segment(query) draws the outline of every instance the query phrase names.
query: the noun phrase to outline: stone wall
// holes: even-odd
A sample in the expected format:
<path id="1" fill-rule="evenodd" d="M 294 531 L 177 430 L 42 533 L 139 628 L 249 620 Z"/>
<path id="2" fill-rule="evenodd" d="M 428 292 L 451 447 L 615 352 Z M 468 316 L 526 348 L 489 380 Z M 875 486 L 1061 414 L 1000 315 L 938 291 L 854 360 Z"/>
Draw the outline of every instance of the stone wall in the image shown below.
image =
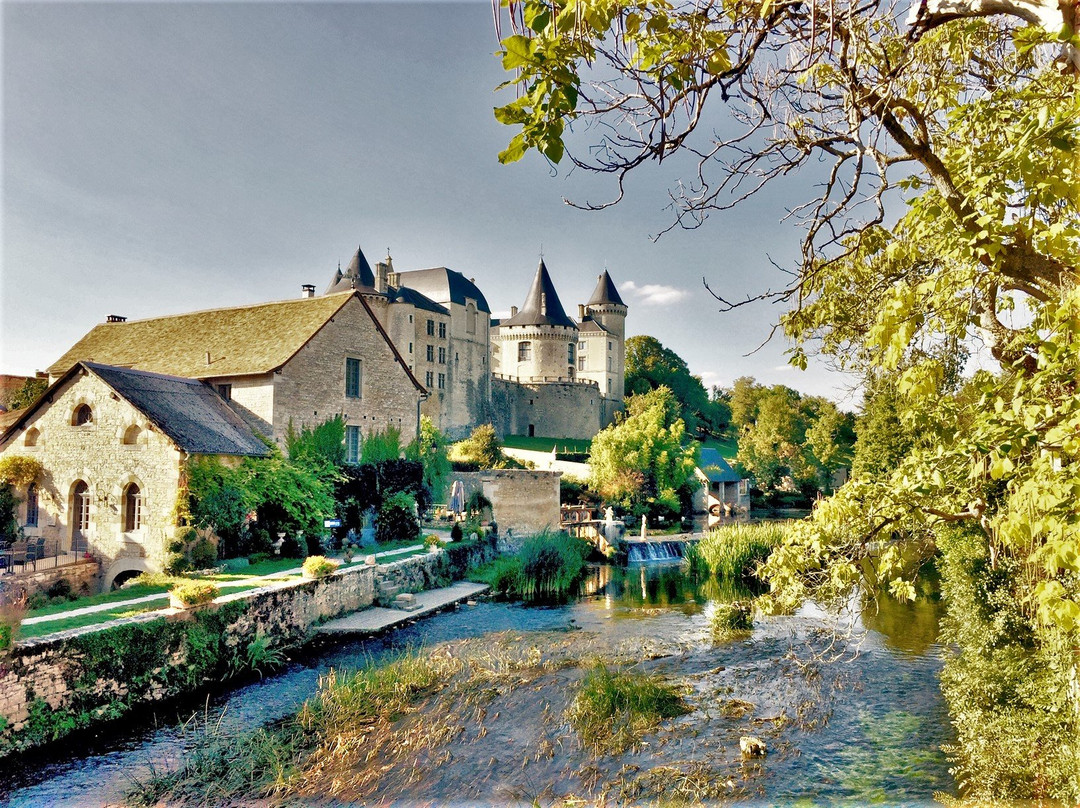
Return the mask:
<path id="1" fill-rule="evenodd" d="M 503 551 L 515 549 L 514 538 L 538 533 L 547 530 L 558 530 L 560 522 L 560 472 L 507 469 L 476 472 L 454 472 L 450 481 L 460 480 L 465 490 L 466 500 L 474 491 L 480 491 L 492 504 L 492 517 L 499 530 L 499 549 Z"/>
<path id="2" fill-rule="evenodd" d="M 80 480 L 88 485 L 88 527 L 84 532 L 85 548 L 108 564 L 125 557 L 147 569 L 160 567 L 167 541 L 173 536 L 173 515 L 183 453 L 143 415 L 93 374 L 82 372 L 52 394 L 52 401 L 38 410 L 20 431 L 5 442 L 0 456 L 21 455 L 37 458 L 44 470 L 36 482 L 39 502 L 38 525 L 24 527 L 25 535 L 56 540 L 61 553 L 72 549 L 75 486 Z M 142 526 L 134 532 L 124 532 L 124 490 L 132 483 L 138 485 L 142 498 Z M 79 426 L 72 423 L 76 408 L 84 404 L 92 408 L 92 421 Z M 27 491 L 25 487 L 16 492 L 23 501 L 17 514 L 20 525 L 27 525 Z"/>
<path id="3" fill-rule="evenodd" d="M 52 559 L 47 559 L 41 563 L 41 568 L 16 576 L 5 576 L 0 581 L 0 590 L 7 586 L 16 586 L 24 591 L 27 596 L 46 590 L 53 584 L 61 579 L 65 579 L 70 583 L 72 592 L 84 594 L 94 594 L 101 591 L 102 567 L 96 560 L 82 560 L 56 567 L 46 566 L 52 563 Z"/>
<path id="4" fill-rule="evenodd" d="M 591 439 L 604 425 L 605 401 L 595 383 L 574 382 L 527 384 L 497 378 L 492 381 L 492 395 L 496 430 L 499 435 L 530 435 L 541 436 L 568 438 Z"/>
<path id="5" fill-rule="evenodd" d="M 463 577 L 466 568 L 494 557 L 494 541 L 452 545 L 444 551 L 413 557 L 387 565 L 349 567 L 322 579 L 285 583 L 218 598 L 213 604 L 191 610 L 138 616 L 111 622 L 107 627 L 87 627 L 19 642 L 9 653 L 0 657 L 0 755 L 43 744 L 104 721 L 121 717 L 140 705 L 193 693 L 238 672 L 255 642 L 263 649 L 289 651 L 306 642 L 319 622 L 371 606 L 378 588 L 397 581 L 404 591 L 416 591 Z"/>

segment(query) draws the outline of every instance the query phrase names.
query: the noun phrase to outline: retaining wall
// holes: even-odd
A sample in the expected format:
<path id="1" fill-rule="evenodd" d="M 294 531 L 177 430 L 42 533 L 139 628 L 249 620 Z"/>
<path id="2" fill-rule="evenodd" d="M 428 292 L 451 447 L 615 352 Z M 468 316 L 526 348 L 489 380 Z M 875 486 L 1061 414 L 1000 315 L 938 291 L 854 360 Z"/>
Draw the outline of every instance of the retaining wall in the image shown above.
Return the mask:
<path id="1" fill-rule="evenodd" d="M 44 744 L 104 721 L 120 718 L 139 705 L 194 693 L 212 683 L 246 672 L 276 653 L 296 649 L 309 639 L 317 623 L 371 606 L 379 586 L 396 585 L 412 593 L 460 579 L 471 565 L 490 560 L 496 554 L 493 538 L 453 545 L 440 552 L 416 556 L 386 565 L 350 567 L 322 579 L 285 583 L 220 598 L 202 608 L 144 615 L 22 641 L 0 658 L 0 755 Z"/>

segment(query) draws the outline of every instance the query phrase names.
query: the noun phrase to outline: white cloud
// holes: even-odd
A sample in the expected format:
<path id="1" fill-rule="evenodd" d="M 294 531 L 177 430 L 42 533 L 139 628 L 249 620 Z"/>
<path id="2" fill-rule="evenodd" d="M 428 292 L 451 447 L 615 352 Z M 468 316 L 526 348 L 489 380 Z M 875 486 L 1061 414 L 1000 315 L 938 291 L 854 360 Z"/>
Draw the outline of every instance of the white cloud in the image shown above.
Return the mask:
<path id="1" fill-rule="evenodd" d="M 689 297 L 689 291 L 671 286 L 656 284 L 647 284 L 639 286 L 632 281 L 626 281 L 621 284 L 622 290 L 633 297 L 635 303 L 645 306 L 666 306 L 680 301 Z"/>

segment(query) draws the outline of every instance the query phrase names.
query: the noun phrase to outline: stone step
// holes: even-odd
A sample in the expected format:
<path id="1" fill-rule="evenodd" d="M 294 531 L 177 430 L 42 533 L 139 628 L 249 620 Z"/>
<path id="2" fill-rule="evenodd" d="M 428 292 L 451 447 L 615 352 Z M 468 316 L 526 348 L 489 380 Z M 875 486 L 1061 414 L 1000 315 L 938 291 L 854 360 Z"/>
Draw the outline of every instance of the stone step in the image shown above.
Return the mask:
<path id="1" fill-rule="evenodd" d="M 403 593 L 396 596 L 391 604 L 391 607 L 397 609 L 405 611 L 414 611 L 422 607 L 417 600 L 414 594 L 408 593 Z"/>

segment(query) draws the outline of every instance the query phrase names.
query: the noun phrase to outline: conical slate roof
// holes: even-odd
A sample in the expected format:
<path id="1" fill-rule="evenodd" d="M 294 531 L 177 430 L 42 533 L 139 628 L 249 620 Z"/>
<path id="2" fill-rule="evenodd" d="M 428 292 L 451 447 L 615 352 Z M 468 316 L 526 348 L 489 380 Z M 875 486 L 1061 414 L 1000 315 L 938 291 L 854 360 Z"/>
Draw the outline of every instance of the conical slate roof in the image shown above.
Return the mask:
<path id="1" fill-rule="evenodd" d="M 516 315 L 500 322 L 500 327 L 513 326 L 548 325 L 576 328 L 576 324 L 566 315 L 542 258 L 526 299 L 521 309 Z"/>
<path id="2" fill-rule="evenodd" d="M 364 291 L 374 291 L 375 285 L 374 274 L 362 250 L 359 245 L 344 275 L 338 268 L 332 281 L 325 294 L 358 289 Z"/>
<path id="3" fill-rule="evenodd" d="M 597 306 L 607 304 L 614 304 L 626 306 L 618 292 L 606 269 L 598 277 L 598 282 L 587 304 L 589 306 Z"/>

